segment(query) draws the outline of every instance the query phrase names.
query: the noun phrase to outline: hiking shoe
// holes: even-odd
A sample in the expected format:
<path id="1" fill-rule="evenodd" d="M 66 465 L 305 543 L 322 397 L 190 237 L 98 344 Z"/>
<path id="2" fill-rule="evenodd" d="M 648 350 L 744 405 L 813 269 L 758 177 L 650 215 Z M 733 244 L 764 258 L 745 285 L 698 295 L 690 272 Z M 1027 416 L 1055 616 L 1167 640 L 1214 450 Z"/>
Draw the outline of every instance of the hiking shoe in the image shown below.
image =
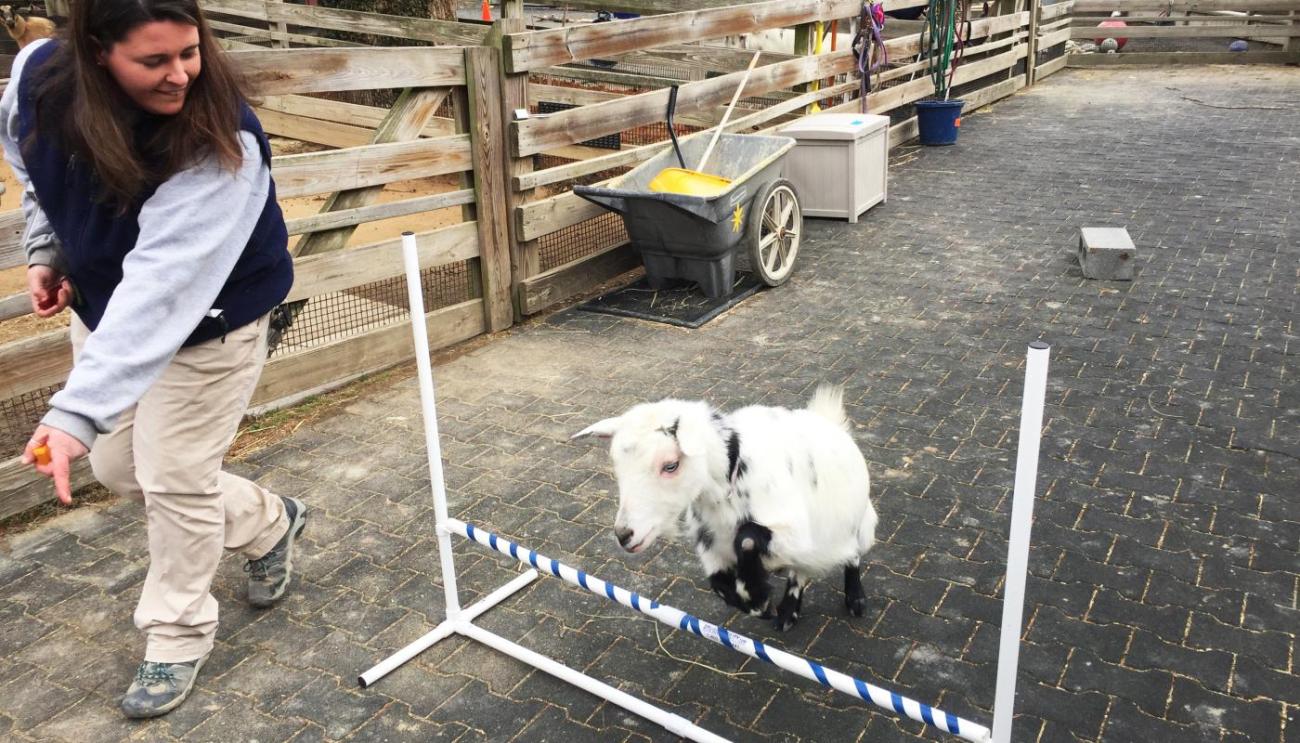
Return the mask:
<path id="1" fill-rule="evenodd" d="M 196 660 L 184 663 L 165 663 L 145 661 L 138 668 L 134 679 L 121 702 L 121 708 L 127 718 L 138 719 L 155 717 L 163 715 L 180 705 L 191 691 L 198 673 L 209 655 L 205 654 Z"/>
<path id="2" fill-rule="evenodd" d="M 289 523 L 289 528 L 275 546 L 261 558 L 247 562 L 243 570 L 249 574 L 248 587 L 248 601 L 253 607 L 262 608 L 271 606 L 283 596 L 290 582 L 292 574 L 292 559 L 294 542 L 304 529 L 306 518 L 306 506 L 299 499 L 281 496 Z"/>

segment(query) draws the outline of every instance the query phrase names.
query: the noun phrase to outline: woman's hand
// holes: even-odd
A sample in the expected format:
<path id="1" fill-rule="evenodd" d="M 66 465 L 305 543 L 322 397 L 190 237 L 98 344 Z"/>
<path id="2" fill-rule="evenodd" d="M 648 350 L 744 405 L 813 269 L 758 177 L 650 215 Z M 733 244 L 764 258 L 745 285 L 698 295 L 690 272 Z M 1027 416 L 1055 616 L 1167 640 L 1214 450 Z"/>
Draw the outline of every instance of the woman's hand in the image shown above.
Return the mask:
<path id="1" fill-rule="evenodd" d="M 86 455 L 89 451 L 78 439 L 58 429 L 43 424 L 38 427 L 26 446 L 21 460 L 26 464 L 32 464 L 38 472 L 54 480 L 56 493 L 60 502 L 65 505 L 71 505 L 70 471 L 72 462 Z M 47 449 L 48 461 L 39 461 L 35 450 L 42 445 Z"/>
<path id="2" fill-rule="evenodd" d="M 72 298 L 72 288 L 70 283 L 62 273 L 49 266 L 43 265 L 31 265 L 27 272 L 27 283 L 33 311 L 39 317 L 46 318 L 56 315 L 69 305 Z"/>

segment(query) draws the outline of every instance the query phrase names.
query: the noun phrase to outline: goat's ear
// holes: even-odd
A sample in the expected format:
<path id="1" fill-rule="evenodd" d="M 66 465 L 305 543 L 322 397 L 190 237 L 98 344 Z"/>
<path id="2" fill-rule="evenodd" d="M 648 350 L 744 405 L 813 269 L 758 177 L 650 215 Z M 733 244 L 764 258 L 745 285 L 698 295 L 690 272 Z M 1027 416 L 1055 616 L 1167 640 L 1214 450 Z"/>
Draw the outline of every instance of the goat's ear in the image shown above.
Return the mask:
<path id="1" fill-rule="evenodd" d="M 621 416 L 603 419 L 587 427 L 575 434 L 571 436 L 571 440 L 592 436 L 605 440 L 611 438 L 617 431 L 622 422 Z"/>
<path id="2" fill-rule="evenodd" d="M 693 415 L 683 415 L 675 424 L 675 436 L 682 455 L 688 457 L 695 457 L 704 455 L 707 450 L 708 437 L 717 435 L 715 429 L 708 424 L 707 420 Z"/>

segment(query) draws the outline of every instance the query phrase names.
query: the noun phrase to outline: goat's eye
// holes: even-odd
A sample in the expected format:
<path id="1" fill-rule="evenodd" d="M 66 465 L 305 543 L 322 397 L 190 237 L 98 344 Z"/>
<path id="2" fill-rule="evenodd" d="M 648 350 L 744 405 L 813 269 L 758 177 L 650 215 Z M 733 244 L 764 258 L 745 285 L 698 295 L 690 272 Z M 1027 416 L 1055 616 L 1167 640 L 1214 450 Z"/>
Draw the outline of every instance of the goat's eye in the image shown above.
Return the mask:
<path id="1" fill-rule="evenodd" d="M 662 472 L 667 473 L 671 473 L 676 472 L 679 467 L 679 461 L 674 461 L 666 463 L 662 467 Z"/>

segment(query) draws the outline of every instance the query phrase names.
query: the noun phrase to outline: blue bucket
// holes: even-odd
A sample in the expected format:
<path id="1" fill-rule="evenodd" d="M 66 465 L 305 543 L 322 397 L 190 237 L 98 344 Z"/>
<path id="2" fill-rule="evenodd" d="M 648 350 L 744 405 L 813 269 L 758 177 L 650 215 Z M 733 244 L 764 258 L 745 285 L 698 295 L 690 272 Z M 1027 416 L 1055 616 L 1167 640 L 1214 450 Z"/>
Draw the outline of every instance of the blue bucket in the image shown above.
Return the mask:
<path id="1" fill-rule="evenodd" d="M 930 101 L 919 101 L 914 104 L 917 116 L 920 143 L 924 145 L 951 145 L 956 143 L 961 112 L 965 101 L 959 100 L 948 100 L 944 101 L 932 100 Z"/>

